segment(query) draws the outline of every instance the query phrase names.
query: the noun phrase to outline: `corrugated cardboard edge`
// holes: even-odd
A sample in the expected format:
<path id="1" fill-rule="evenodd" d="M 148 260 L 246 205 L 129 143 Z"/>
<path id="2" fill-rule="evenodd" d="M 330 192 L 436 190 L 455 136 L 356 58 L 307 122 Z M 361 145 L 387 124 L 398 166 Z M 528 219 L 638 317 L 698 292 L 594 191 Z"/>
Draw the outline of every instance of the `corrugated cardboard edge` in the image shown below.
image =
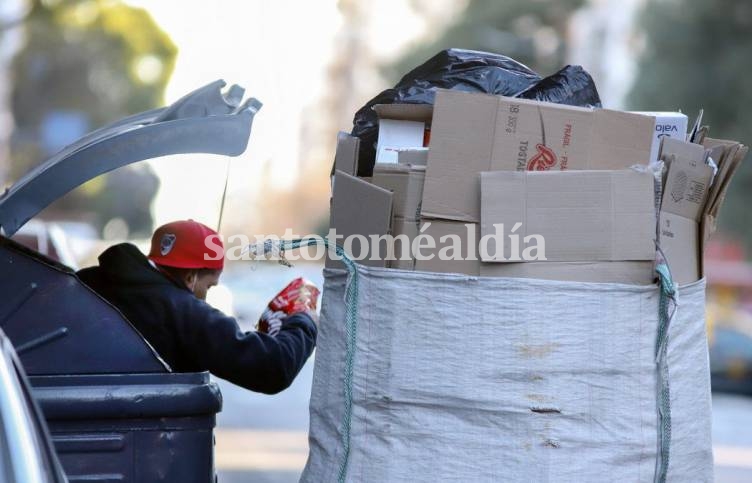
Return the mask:
<path id="1" fill-rule="evenodd" d="M 359 234 L 367 238 L 371 235 L 383 236 L 389 234 L 391 226 L 392 198 L 391 192 L 341 171 L 335 171 L 335 177 L 331 218 L 331 227 L 336 229 L 338 235 L 348 236 Z M 383 267 L 386 263 L 383 252 L 381 261 L 369 260 L 370 256 L 358 262 L 363 265 Z M 343 264 L 327 257 L 326 268 L 343 268 Z M 338 243 L 344 243 L 342 238 Z"/>
<path id="2" fill-rule="evenodd" d="M 360 139 L 345 132 L 339 132 L 337 139 L 337 147 L 335 152 L 334 171 L 340 171 L 350 175 L 356 175 L 358 168 L 358 158 Z"/>
<path id="3" fill-rule="evenodd" d="M 389 119 L 414 121 L 430 123 L 433 115 L 433 106 L 428 104 L 419 104 L 398 103 L 394 104 L 377 104 L 372 107 L 380 119 Z"/>

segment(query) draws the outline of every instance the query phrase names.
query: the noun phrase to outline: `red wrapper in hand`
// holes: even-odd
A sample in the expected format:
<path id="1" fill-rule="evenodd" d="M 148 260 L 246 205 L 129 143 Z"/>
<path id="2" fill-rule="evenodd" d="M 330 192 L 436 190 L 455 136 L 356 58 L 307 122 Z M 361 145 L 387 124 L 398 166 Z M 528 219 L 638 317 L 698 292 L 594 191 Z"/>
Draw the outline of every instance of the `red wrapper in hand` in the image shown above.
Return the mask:
<path id="1" fill-rule="evenodd" d="M 310 311 L 315 312 L 317 307 L 317 302 L 320 292 L 318 288 L 311 282 L 302 278 L 297 278 L 290 283 L 271 300 L 258 322 L 257 329 L 261 332 L 267 333 L 275 336 L 281 327 L 281 318 L 297 313 Z"/>

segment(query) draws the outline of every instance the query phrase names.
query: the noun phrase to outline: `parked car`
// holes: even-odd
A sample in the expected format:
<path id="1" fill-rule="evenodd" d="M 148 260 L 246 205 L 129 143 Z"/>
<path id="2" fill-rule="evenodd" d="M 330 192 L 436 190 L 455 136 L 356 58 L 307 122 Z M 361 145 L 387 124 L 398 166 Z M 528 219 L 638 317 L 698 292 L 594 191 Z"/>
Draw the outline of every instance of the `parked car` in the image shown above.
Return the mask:
<path id="1" fill-rule="evenodd" d="M 37 252 L 74 269 L 78 268 L 74 257 L 69 246 L 65 232 L 58 224 L 34 219 L 29 221 L 24 225 L 13 235 L 12 239 Z"/>
<path id="2" fill-rule="evenodd" d="M 733 393 L 752 396 L 752 336 L 735 328 L 719 326 L 714 328 L 709 349 L 712 391 L 717 392 Z"/>
<path id="3" fill-rule="evenodd" d="M 213 427 L 222 403 L 219 389 L 206 372 L 193 374 L 174 373 L 120 312 L 79 281 L 73 269 L 41 251 L 41 237 L 26 246 L 12 239 L 42 209 L 79 185 L 103 173 L 137 161 L 181 153 L 209 153 L 236 156 L 245 151 L 259 102 L 253 98 L 243 102 L 244 89 L 234 85 L 223 93 L 224 81 L 217 81 L 189 94 L 171 106 L 131 116 L 87 135 L 28 173 L 0 197 L 0 293 L 0 326 L 12 343 L 33 387 L 31 396 L 21 385 L 2 379 L 2 397 L 14 402 L 19 419 L 35 413 L 34 399 L 41 407 L 62 467 L 71 481 L 150 481 L 213 482 L 215 478 L 213 459 Z M 21 471 L 26 453 L 36 455 L 29 472 L 37 466 L 49 469 L 35 472 L 43 477 L 6 478 L 2 481 L 63 481 L 44 478 L 44 474 L 54 475 L 54 456 L 49 449 L 50 437 L 42 425 L 22 447 L 27 453 L 0 452 L 0 471 Z M 19 369 L 21 365 L 12 358 L 3 361 Z"/>
<path id="4" fill-rule="evenodd" d="M 29 483 L 63 483 L 67 481 L 53 447 L 45 421 L 39 408 L 31 394 L 31 388 L 11 342 L 0 329 L 0 449 L 0 480 L 6 482 Z"/>

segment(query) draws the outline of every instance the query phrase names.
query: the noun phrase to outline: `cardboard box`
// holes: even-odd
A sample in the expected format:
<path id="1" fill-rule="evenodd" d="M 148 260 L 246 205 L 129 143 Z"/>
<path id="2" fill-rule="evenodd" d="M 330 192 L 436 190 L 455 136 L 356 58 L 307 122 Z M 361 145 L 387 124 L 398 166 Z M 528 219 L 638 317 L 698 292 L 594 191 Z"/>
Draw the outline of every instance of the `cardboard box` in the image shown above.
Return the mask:
<path id="1" fill-rule="evenodd" d="M 424 146 L 424 139 L 426 124 L 430 123 L 432 115 L 432 106 L 413 104 L 393 104 L 389 105 L 375 105 L 374 109 L 379 117 L 379 127 L 376 156 L 376 163 L 385 163 L 396 164 L 398 160 L 398 150 L 406 148 L 419 148 Z"/>
<path id="2" fill-rule="evenodd" d="M 705 150 L 703 146 L 665 138 L 661 148 L 661 157 L 668 167 L 659 219 L 659 245 L 669 265 L 673 279 L 676 283 L 685 284 L 699 280 L 702 276 L 702 244 L 700 236 L 700 225 L 708 197 L 713 176 L 713 169 L 705 163 Z"/>
<path id="3" fill-rule="evenodd" d="M 383 163 L 397 164 L 397 152 L 399 148 L 419 147 L 422 146 L 425 128 L 425 124 L 421 122 L 397 120 L 385 119 L 380 119 L 378 137 L 376 156 L 376 164 Z"/>
<path id="4" fill-rule="evenodd" d="M 496 234 L 495 224 L 503 225 L 500 235 L 488 243 L 487 253 L 480 252 L 484 262 L 495 262 L 521 261 L 525 258 L 542 256 L 541 250 L 531 248 L 544 242 L 545 258 L 549 261 L 654 261 L 655 254 L 656 219 L 654 201 L 654 177 L 649 173 L 622 170 L 616 171 L 518 172 L 507 171 L 481 172 L 481 237 Z M 497 246 L 497 239 L 504 243 L 502 247 Z M 539 234 L 539 239 L 527 237 Z M 513 239 L 519 240 L 515 248 Z"/>
<path id="5" fill-rule="evenodd" d="M 651 147 L 650 161 L 654 162 L 658 160 L 660 151 L 661 141 L 664 138 L 670 138 L 685 141 L 687 133 L 688 119 L 685 114 L 678 112 L 650 112 L 640 111 L 633 113 L 649 116 L 655 119 L 655 126 L 653 140 Z"/>
<path id="6" fill-rule="evenodd" d="M 420 205 L 422 197 L 425 174 L 425 166 L 410 166 L 398 164 L 394 165 L 383 165 L 377 164 L 374 169 L 373 184 L 389 190 L 393 193 L 393 215 L 397 217 L 412 220 L 418 220 L 420 216 Z"/>
<path id="7" fill-rule="evenodd" d="M 480 190 L 479 173 L 483 171 L 624 169 L 636 164 L 647 164 L 649 160 L 655 120 L 647 116 L 603 109 L 594 110 L 483 94 L 438 90 L 435 101 L 422 210 L 423 217 L 475 222 L 480 222 Z"/>
<path id="8" fill-rule="evenodd" d="M 418 234 L 419 226 L 419 222 L 415 220 L 408 220 L 401 218 L 393 218 L 392 223 L 392 234 L 394 242 L 393 251 L 395 260 L 390 260 L 388 266 L 392 268 L 407 270 L 414 270 L 415 266 L 415 262 L 411 252 L 411 246 L 414 239 Z"/>
<path id="9" fill-rule="evenodd" d="M 478 276 L 480 271 L 480 262 L 477 256 L 477 242 L 479 238 L 479 225 L 475 224 L 437 220 L 430 220 L 420 223 L 420 234 L 429 235 L 436 243 L 436 248 L 421 250 L 421 255 L 432 258 L 428 260 L 415 257 L 415 271 L 450 273 L 455 273 Z M 443 260 L 439 258 L 442 248 L 447 248 L 453 242 L 441 238 L 455 236 L 458 241 L 460 250 L 456 252 L 446 250 L 447 255 L 461 258 L 454 260 Z M 476 259 L 467 259 L 472 256 Z"/>
<path id="10" fill-rule="evenodd" d="M 415 260 L 415 270 L 419 271 L 462 274 L 474 276 L 520 278 L 601 283 L 620 283 L 642 285 L 649 285 L 655 280 L 653 261 L 581 262 L 547 262 L 495 263 L 481 262 L 477 255 L 477 245 L 480 238 L 479 225 L 437 220 L 431 220 L 421 223 L 420 232 L 432 236 L 437 243 L 437 247 L 431 250 L 422 250 L 425 256 L 435 255 L 432 260 Z M 466 259 L 473 250 L 476 255 L 476 260 L 439 260 L 439 253 L 450 245 L 450 241 L 441 242 L 441 237 L 456 235 L 462 244 L 461 256 Z"/>
<path id="11" fill-rule="evenodd" d="M 673 281 L 681 285 L 694 282 L 701 278 L 699 224 L 689 219 L 667 212 L 661 212 L 659 220 L 659 232 L 660 246 L 669 266 Z"/>
<path id="12" fill-rule="evenodd" d="M 392 193 L 361 179 L 336 170 L 334 183 L 331 219 L 331 227 L 336 229 L 338 235 L 344 235 L 338 242 L 342 244 L 349 235 L 363 235 L 369 240 L 371 235 L 383 236 L 388 234 L 391 226 L 392 200 Z M 385 241 L 378 246 L 381 260 L 370 260 L 371 252 L 366 250 L 372 245 L 364 247 L 360 241 L 354 238 L 351 249 L 351 255 L 359 256 L 364 253 L 365 258 L 357 262 L 364 265 L 384 267 L 386 265 L 385 256 L 389 248 Z M 326 264 L 327 268 L 345 268 L 341 261 L 331 260 L 328 256 Z"/>
<path id="13" fill-rule="evenodd" d="M 398 150 L 398 164 L 416 166 L 426 166 L 427 164 L 428 148 L 406 148 Z"/>

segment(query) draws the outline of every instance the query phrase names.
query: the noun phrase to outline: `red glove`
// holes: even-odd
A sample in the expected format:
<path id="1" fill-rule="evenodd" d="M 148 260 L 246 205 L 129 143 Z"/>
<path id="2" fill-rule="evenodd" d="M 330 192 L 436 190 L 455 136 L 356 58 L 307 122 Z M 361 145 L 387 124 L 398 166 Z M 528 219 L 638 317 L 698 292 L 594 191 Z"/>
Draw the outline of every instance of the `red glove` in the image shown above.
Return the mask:
<path id="1" fill-rule="evenodd" d="M 317 302 L 320 291 L 313 283 L 302 278 L 297 278 L 289 284 L 271 300 L 259 320 L 257 327 L 258 331 L 271 335 L 275 335 L 280 330 L 282 318 L 297 313 L 303 312 L 316 315 Z"/>

